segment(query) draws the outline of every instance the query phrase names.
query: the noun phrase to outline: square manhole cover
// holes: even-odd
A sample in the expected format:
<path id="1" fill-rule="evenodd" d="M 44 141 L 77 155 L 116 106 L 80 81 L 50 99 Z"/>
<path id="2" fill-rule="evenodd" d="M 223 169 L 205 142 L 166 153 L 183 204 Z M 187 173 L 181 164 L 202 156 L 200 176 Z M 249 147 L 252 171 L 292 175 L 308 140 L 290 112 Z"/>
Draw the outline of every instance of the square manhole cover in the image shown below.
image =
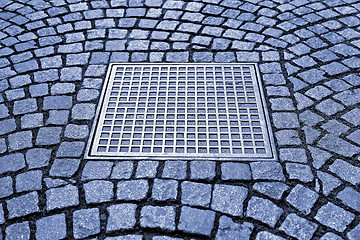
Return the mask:
<path id="1" fill-rule="evenodd" d="M 251 160 L 273 160 L 275 156 L 273 139 L 269 124 L 268 114 L 266 109 L 257 66 L 252 64 L 139 64 L 114 64 L 110 65 L 87 149 L 87 158 L 100 159 L 148 158 L 163 159 L 206 159 Z"/>

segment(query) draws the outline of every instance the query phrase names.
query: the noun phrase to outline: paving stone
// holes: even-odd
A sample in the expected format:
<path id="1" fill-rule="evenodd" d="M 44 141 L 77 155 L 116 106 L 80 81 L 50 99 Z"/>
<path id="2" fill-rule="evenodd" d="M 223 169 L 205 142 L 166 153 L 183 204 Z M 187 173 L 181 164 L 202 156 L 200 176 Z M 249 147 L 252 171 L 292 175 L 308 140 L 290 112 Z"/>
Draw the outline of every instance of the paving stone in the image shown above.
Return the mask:
<path id="1" fill-rule="evenodd" d="M 24 89 L 15 89 L 11 90 L 7 90 L 5 93 L 6 99 L 9 101 L 11 101 L 23 98 L 25 97 L 25 94 Z"/>
<path id="2" fill-rule="evenodd" d="M 360 102 L 360 91 L 357 89 L 353 89 L 355 90 L 348 90 L 338 94 L 334 96 L 334 98 L 342 102 L 344 105 L 349 106 L 356 104 Z"/>
<path id="3" fill-rule="evenodd" d="M 219 52 L 215 54 L 215 59 L 214 57 L 215 62 L 233 62 L 235 61 L 235 57 L 234 53 L 228 52 Z"/>
<path id="4" fill-rule="evenodd" d="M 57 152 L 56 156 L 59 157 L 79 157 L 81 156 L 84 149 L 85 143 L 83 142 L 62 142 Z"/>
<path id="5" fill-rule="evenodd" d="M 247 195 L 248 191 L 246 188 L 240 186 L 236 186 L 224 185 L 216 184 L 214 187 L 212 198 L 211 209 L 225 213 L 235 216 L 241 216 L 243 211 L 243 203 Z"/>
<path id="6" fill-rule="evenodd" d="M 78 103 L 80 104 L 76 104 L 72 109 L 72 118 L 78 120 L 88 120 L 93 118 L 95 113 L 95 104 L 85 103 Z"/>
<path id="7" fill-rule="evenodd" d="M 97 208 L 92 208 L 90 209 L 83 209 L 73 212 L 73 234 L 76 240 L 77 239 L 87 237 L 91 235 L 96 234 L 100 232 L 100 218 L 99 209 Z"/>
<path id="8" fill-rule="evenodd" d="M 9 146 L 8 144 L 9 151 L 14 151 L 32 147 L 33 146 L 32 141 L 32 132 L 30 131 L 22 131 L 24 132 L 20 132 L 14 133 L 9 135 L 8 138 Z"/>
<path id="9" fill-rule="evenodd" d="M 40 170 L 36 170 L 34 171 L 30 171 L 19 174 L 16 177 L 16 191 L 19 192 L 27 191 L 40 190 L 42 189 L 42 173 Z"/>
<path id="10" fill-rule="evenodd" d="M 68 124 L 65 129 L 65 133 L 64 136 L 68 138 L 77 139 L 82 139 L 86 138 L 89 134 L 89 130 L 87 125 L 82 125 Z"/>
<path id="11" fill-rule="evenodd" d="M 119 182 L 117 186 L 117 199 L 126 200 L 140 200 L 144 199 L 147 195 L 149 189 L 148 182 L 145 180 L 131 180 L 127 181 Z"/>
<path id="12" fill-rule="evenodd" d="M 316 220 L 322 224 L 336 230 L 336 231 L 343 232 L 350 223 L 351 223 L 355 216 L 354 214 L 347 211 L 329 202 L 320 208 L 317 213 L 315 217 Z"/>
<path id="13" fill-rule="evenodd" d="M 261 231 L 263 232 L 260 232 L 256 235 L 256 239 L 254 240 L 285 240 L 285 239 L 279 236 L 273 234 L 269 232 Z"/>
<path id="14" fill-rule="evenodd" d="M 29 223 L 27 222 L 24 222 L 20 223 L 16 223 L 8 226 L 5 231 L 6 236 L 7 237 L 3 239 L 10 240 L 26 240 L 30 239 L 30 230 Z"/>
<path id="15" fill-rule="evenodd" d="M 270 197 L 271 198 L 278 200 L 280 200 L 282 197 L 285 191 L 286 191 L 290 188 L 284 183 L 278 182 L 258 182 L 253 185 L 253 188 L 257 191 Z"/>
<path id="16" fill-rule="evenodd" d="M 55 159 L 51 167 L 49 174 L 50 176 L 65 177 L 72 177 L 78 169 L 80 164 L 80 159 Z"/>
<path id="17" fill-rule="evenodd" d="M 330 151 L 335 152 L 342 155 L 347 157 L 351 157 L 352 155 L 357 154 L 360 148 L 357 147 L 331 134 L 326 134 L 323 138 L 322 137 L 318 143 L 318 146 Z"/>
<path id="18" fill-rule="evenodd" d="M 239 239 L 249 240 L 251 234 L 254 227 L 252 223 L 245 222 L 241 224 L 236 223 L 230 218 L 226 216 L 222 216 L 219 221 L 219 226 L 215 239 L 220 240 L 233 240 L 241 238 Z"/>
<path id="19" fill-rule="evenodd" d="M 342 238 L 335 234 L 330 232 L 329 232 L 325 234 L 319 239 L 322 240 L 341 240 Z"/>
<path id="20" fill-rule="evenodd" d="M 307 215 L 311 213 L 311 209 L 314 205 L 318 198 L 319 197 L 317 193 L 303 186 L 304 185 L 297 184 L 291 191 L 286 199 L 287 203 L 288 202 L 297 209 L 303 213 Z"/>
<path id="21" fill-rule="evenodd" d="M 173 200 L 177 200 L 178 182 L 175 180 L 171 180 L 155 179 L 154 182 L 153 186 L 152 193 L 151 197 L 156 200 L 160 201 Z"/>
<path id="22" fill-rule="evenodd" d="M 140 161 L 137 166 L 136 175 L 135 173 L 136 178 L 154 178 L 156 177 L 157 169 L 159 163 L 155 161 Z"/>
<path id="23" fill-rule="evenodd" d="M 340 117 L 346 120 L 347 122 L 351 123 L 356 126 L 359 126 L 360 124 L 360 118 L 358 118 L 358 117 L 360 113 L 360 109 L 356 108 L 347 113 Z"/>
<path id="24" fill-rule="evenodd" d="M 332 192 L 331 191 L 341 185 L 341 181 L 335 177 L 327 173 L 321 171 L 317 171 L 317 176 L 320 180 L 322 183 L 322 190 L 323 194 L 327 196 L 328 195 Z"/>
<path id="25" fill-rule="evenodd" d="M 283 170 L 280 164 L 276 162 L 252 162 L 254 163 L 250 163 L 251 171 L 252 169 L 253 179 L 256 180 L 261 180 L 259 179 L 266 180 L 277 180 L 281 181 L 285 180 L 282 170 Z"/>
<path id="26" fill-rule="evenodd" d="M 311 239 L 318 226 L 316 224 L 305 219 L 300 217 L 293 213 L 290 213 L 283 222 L 280 227 L 280 230 L 284 231 L 287 234 L 300 240 L 307 240 Z"/>
<path id="27" fill-rule="evenodd" d="M 329 153 L 318 148 L 314 148 L 310 146 L 309 145 L 309 150 L 310 150 L 313 161 L 312 160 L 312 165 L 317 169 L 321 168 L 325 163 L 325 162 L 333 155 Z"/>
<path id="28" fill-rule="evenodd" d="M 38 196 L 37 192 L 30 192 L 30 193 L 16 197 L 6 201 L 7 204 L 8 216 L 9 219 L 20 217 L 34 213 L 39 211 L 38 202 Z"/>
<path id="29" fill-rule="evenodd" d="M 46 96 L 48 97 L 44 97 L 43 108 L 45 110 L 55 110 L 66 109 L 70 109 L 72 106 L 72 97 L 70 96 Z"/>
<path id="30" fill-rule="evenodd" d="M 37 104 L 36 99 L 23 99 L 25 100 L 21 100 L 14 102 L 13 114 L 16 115 L 18 115 L 33 112 L 37 110 L 38 108 Z"/>
<path id="31" fill-rule="evenodd" d="M 207 207 L 210 205 L 211 191 L 211 185 L 207 184 L 190 182 L 186 181 L 181 184 L 182 194 L 181 199 L 181 203 L 185 204 L 193 206 L 200 206 Z"/>
<path id="32" fill-rule="evenodd" d="M 280 149 L 280 160 L 283 161 L 296 162 L 303 163 L 307 163 L 307 158 L 305 150 L 301 148 L 284 148 Z"/>
<path id="33" fill-rule="evenodd" d="M 56 240 L 65 238 L 67 233 L 66 232 L 66 227 L 65 214 L 56 214 L 58 215 L 47 216 L 49 217 L 44 217 L 36 221 L 36 235 L 35 233 L 36 239 L 42 240 L 51 239 L 52 239 Z"/>
<path id="34" fill-rule="evenodd" d="M 298 132 L 297 132 L 294 130 L 283 130 L 275 132 L 275 134 L 277 141 L 280 146 L 283 145 L 301 145 L 301 140 L 300 140 Z"/>
<path id="35" fill-rule="evenodd" d="M 95 100 L 99 95 L 99 91 L 95 89 L 82 89 L 78 91 L 77 96 L 77 101 L 84 102 Z"/>
<path id="36" fill-rule="evenodd" d="M 189 53 L 185 52 L 170 52 L 166 53 L 166 61 L 171 62 L 187 62 L 189 58 Z"/>
<path id="37" fill-rule="evenodd" d="M 215 164 L 214 162 L 206 161 L 191 161 L 190 164 L 190 178 L 193 179 L 197 180 L 199 179 L 210 180 L 214 178 L 215 176 Z"/>
<path id="38" fill-rule="evenodd" d="M 286 171 L 289 175 L 289 179 L 295 179 L 299 180 L 303 182 L 309 182 L 313 181 L 314 177 L 314 176 L 311 170 L 310 166 L 296 163 L 286 163 Z"/>
<path id="39" fill-rule="evenodd" d="M 359 236 L 360 230 L 360 225 L 358 224 L 355 228 L 348 232 L 346 236 L 351 240 L 357 240 L 355 239 Z"/>
<path id="40" fill-rule="evenodd" d="M 299 77 L 304 80 L 304 81 L 309 83 L 312 84 L 316 83 L 324 79 L 326 77 L 322 76 L 324 75 L 324 71 L 316 69 L 310 69 L 312 70 L 308 70 L 299 74 Z"/>
<path id="41" fill-rule="evenodd" d="M 60 127 L 44 127 L 40 128 L 36 138 L 36 145 L 51 145 L 60 143 L 60 139 L 62 132 L 62 128 Z"/>
<path id="42" fill-rule="evenodd" d="M 105 238 L 105 240 L 142 240 L 143 238 L 143 236 L 141 235 L 123 235 L 125 236 L 109 237 Z M 153 240 L 155 238 L 154 236 Z"/>
<path id="43" fill-rule="evenodd" d="M 114 179 L 128 179 L 130 178 L 133 171 L 133 163 L 130 161 L 126 161 L 124 162 L 120 162 L 116 164 L 112 171 L 111 178 Z"/>
<path id="44" fill-rule="evenodd" d="M 140 225 L 145 228 L 157 228 L 171 230 L 175 230 L 175 207 L 167 206 L 162 207 L 156 206 L 144 206 L 141 210 L 140 221 Z"/>
<path id="45" fill-rule="evenodd" d="M 251 173 L 250 168 L 248 164 L 238 163 L 222 163 L 221 166 L 221 171 L 222 175 L 221 176 L 222 180 L 251 180 Z"/>
<path id="46" fill-rule="evenodd" d="M 50 149 L 36 148 L 31 148 L 33 149 L 29 149 L 26 153 L 26 161 L 30 169 L 43 167 L 48 165 L 50 160 L 51 155 L 51 151 Z M 20 159 L 24 159 L 22 154 L 17 156 Z"/>
<path id="47" fill-rule="evenodd" d="M 345 189 L 338 193 L 336 197 L 342 201 L 342 203 L 348 206 L 357 211 L 360 211 L 360 193 L 350 187 L 346 187 Z"/>
<path id="48" fill-rule="evenodd" d="M 7 150 L 7 145 L 5 141 L 5 138 L 0 138 L 0 154 L 6 152 Z"/>
<path id="49" fill-rule="evenodd" d="M 107 222 L 107 227 L 106 229 L 109 233 L 109 231 L 113 231 L 121 229 L 129 229 L 133 227 L 135 225 L 136 221 L 135 217 L 135 213 L 137 206 L 136 204 L 124 203 L 126 204 L 119 204 L 110 206 L 106 209 L 109 215 Z"/>
<path id="50" fill-rule="evenodd" d="M 0 178 L 0 198 L 3 198 L 9 196 L 14 193 L 13 192 L 12 183 L 13 183 L 12 178 L 9 176 L 5 177 Z"/>
<path id="51" fill-rule="evenodd" d="M 168 178 L 179 179 L 184 179 L 186 176 L 187 163 L 184 161 L 166 161 L 162 175 L 163 178 Z"/>
<path id="52" fill-rule="evenodd" d="M 212 53 L 200 52 L 194 52 L 192 57 L 193 57 L 194 62 L 212 62 L 213 60 L 213 55 Z"/>
<path id="53" fill-rule="evenodd" d="M 24 129 L 34 128 L 43 126 L 43 114 L 41 113 L 35 113 L 33 114 L 28 114 L 21 117 L 21 128 Z"/>
<path id="54" fill-rule="evenodd" d="M 113 162 L 101 161 L 88 161 L 85 165 L 83 170 L 82 172 L 82 176 L 81 180 L 85 180 L 100 179 L 105 179 L 109 177 L 113 166 L 114 164 Z M 98 170 L 101 169 L 101 171 Z"/>
<path id="55" fill-rule="evenodd" d="M 299 127 L 297 115 L 294 113 L 281 112 L 277 112 L 272 114 L 273 118 L 273 121 L 276 128 L 295 128 Z"/>
<path id="56" fill-rule="evenodd" d="M 87 203 L 99 203 L 111 201 L 113 199 L 114 191 L 113 193 L 114 185 L 112 182 L 103 180 L 96 180 L 84 184 L 85 198 Z"/>
<path id="57" fill-rule="evenodd" d="M 16 128 L 15 120 L 12 117 L 11 119 L 7 119 L 3 120 L 0 121 L 0 135 L 3 135 L 14 131 Z"/>
<path id="58" fill-rule="evenodd" d="M 280 207 L 277 206 L 269 200 L 256 197 L 252 197 L 249 202 L 248 204 L 246 216 L 253 218 L 262 222 L 272 227 L 274 227 L 276 223 L 279 219 L 283 211 Z"/>
<path id="59" fill-rule="evenodd" d="M 181 210 L 180 220 L 178 225 L 178 229 L 185 232 L 200 234 L 205 235 L 210 235 L 214 224 L 215 216 L 215 212 L 208 210 L 202 210 L 194 208 L 183 206 Z"/>
<path id="60" fill-rule="evenodd" d="M 79 198 L 78 191 L 77 187 L 74 186 L 69 184 L 63 187 L 55 188 L 50 189 L 46 191 L 46 209 L 48 210 L 59 209 L 72 206 L 75 206 L 79 204 Z"/>

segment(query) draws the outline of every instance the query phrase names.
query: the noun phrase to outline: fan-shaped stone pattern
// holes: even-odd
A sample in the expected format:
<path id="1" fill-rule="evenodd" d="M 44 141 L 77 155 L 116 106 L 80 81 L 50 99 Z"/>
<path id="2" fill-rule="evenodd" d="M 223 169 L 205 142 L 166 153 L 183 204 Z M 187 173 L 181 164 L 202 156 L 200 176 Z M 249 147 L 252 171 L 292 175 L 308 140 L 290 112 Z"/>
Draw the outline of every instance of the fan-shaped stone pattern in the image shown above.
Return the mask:
<path id="1" fill-rule="evenodd" d="M 301 239 L 344 238 L 357 239 L 359 216 L 356 200 L 359 168 L 359 90 L 360 2 L 356 0 L 263 0 L 252 1 L 214 0 L 192 1 L 170 0 L 104 0 L 90 1 L 68 0 L 5 0 L 0 2 L 0 190 L 0 237 L 27 239 L 101 237 L 108 239 L 183 239 L 229 239 L 239 235 L 244 239 L 285 239 L 291 237 Z M 85 162 L 82 157 L 107 65 L 111 62 L 130 62 L 259 62 L 273 120 L 276 140 L 283 165 L 276 163 L 236 163 L 236 169 L 241 169 L 242 175 L 229 170 L 229 164 L 204 161 L 158 163 L 154 161 L 126 162 Z M 218 188 L 241 190 L 243 199 L 220 204 L 223 200 Z M 269 216 L 262 211 L 242 212 L 256 205 L 254 199 L 277 210 L 277 216 Z M 114 186 L 141 188 L 141 195 L 128 192 L 115 193 Z M 296 194 L 299 186 L 312 196 L 307 202 L 300 201 Z M 203 196 L 194 196 L 188 193 L 199 192 L 199 185 L 207 186 Z M 204 218 L 207 224 L 193 223 L 194 218 Z M 115 204 L 116 198 L 134 199 Z M 55 214 L 44 209 L 57 209 Z M 339 217 L 333 220 L 332 213 L 337 213 Z M 63 196 L 69 196 L 66 200 L 58 202 Z"/>

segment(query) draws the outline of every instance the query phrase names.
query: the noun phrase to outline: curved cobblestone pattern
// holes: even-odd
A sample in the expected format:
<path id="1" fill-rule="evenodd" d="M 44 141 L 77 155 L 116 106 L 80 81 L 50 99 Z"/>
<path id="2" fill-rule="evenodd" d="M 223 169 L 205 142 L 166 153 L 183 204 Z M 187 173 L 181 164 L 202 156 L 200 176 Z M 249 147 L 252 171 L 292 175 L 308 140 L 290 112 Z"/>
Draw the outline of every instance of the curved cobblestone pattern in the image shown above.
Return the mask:
<path id="1" fill-rule="evenodd" d="M 172 240 L 177 239 L 285 239 L 358 240 L 360 235 L 360 130 L 359 126 L 360 80 L 360 0 L 254 0 L 250 1 L 220 0 L 187 1 L 175 0 L 98 0 L 90 1 L 68 0 L 1 0 L 0 6 L 0 239 L 105 239 L 109 240 L 134 239 Z M 258 62 L 261 71 L 279 157 L 278 162 L 153 161 L 84 161 L 83 155 L 107 67 L 110 62 Z"/>

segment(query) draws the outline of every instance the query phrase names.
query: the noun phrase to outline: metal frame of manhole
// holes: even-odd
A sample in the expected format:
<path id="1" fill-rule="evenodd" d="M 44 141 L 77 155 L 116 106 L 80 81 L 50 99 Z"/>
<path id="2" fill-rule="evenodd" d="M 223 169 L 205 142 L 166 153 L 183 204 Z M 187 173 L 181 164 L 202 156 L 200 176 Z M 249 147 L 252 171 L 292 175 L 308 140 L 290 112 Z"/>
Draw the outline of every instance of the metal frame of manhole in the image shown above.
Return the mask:
<path id="1" fill-rule="evenodd" d="M 108 70 L 87 147 L 85 158 L 90 159 L 116 159 L 199 160 L 218 160 L 251 161 L 276 160 L 276 152 L 258 68 L 257 63 L 111 63 Z"/>

